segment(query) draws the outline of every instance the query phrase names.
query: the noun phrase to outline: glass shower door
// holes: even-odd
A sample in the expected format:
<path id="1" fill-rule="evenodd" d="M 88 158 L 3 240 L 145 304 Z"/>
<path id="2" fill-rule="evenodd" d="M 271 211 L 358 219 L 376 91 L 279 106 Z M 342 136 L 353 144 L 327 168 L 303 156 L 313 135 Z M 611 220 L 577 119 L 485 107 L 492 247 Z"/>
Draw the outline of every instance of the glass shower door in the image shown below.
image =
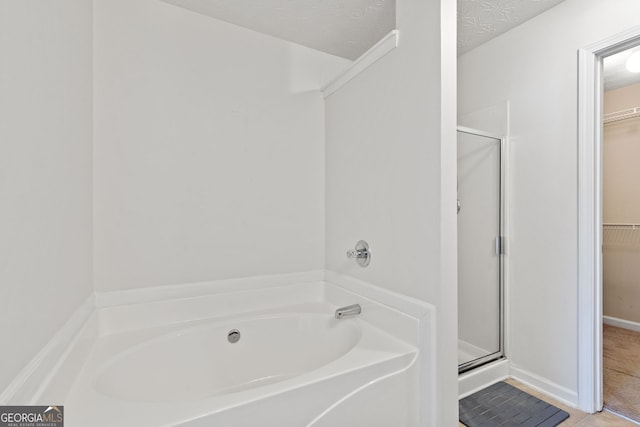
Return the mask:
<path id="1" fill-rule="evenodd" d="M 481 132 L 459 127 L 458 137 L 458 257 L 459 371 L 463 372 L 503 356 L 502 341 L 502 188 L 501 176 L 502 164 L 501 159 L 502 143 L 501 139 L 488 136 Z"/>

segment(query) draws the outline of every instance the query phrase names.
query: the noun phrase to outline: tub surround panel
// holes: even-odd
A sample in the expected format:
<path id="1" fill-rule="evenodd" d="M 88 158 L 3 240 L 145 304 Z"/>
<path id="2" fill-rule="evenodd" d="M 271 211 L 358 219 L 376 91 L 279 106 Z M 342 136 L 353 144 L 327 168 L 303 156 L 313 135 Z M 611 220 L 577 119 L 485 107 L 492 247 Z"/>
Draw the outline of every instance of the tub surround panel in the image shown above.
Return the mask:
<path id="1" fill-rule="evenodd" d="M 418 346 L 423 336 L 432 336 L 428 329 L 432 322 L 433 306 L 420 300 L 403 295 L 336 272 L 320 270 L 300 273 L 222 280 L 120 291 L 102 292 L 96 294 L 96 306 L 100 309 L 101 329 L 103 333 L 115 333 L 123 330 L 148 327 L 156 322 L 180 322 L 190 318 L 205 318 L 214 315 L 229 315 L 239 307 L 244 311 L 251 311 L 271 306 L 299 304 L 309 300 L 312 294 L 315 301 L 326 300 L 337 306 L 344 306 L 359 302 L 371 306 L 374 310 L 364 310 L 362 316 L 377 327 L 391 334 L 400 333 L 401 338 Z M 423 331 L 418 328 L 419 322 L 425 322 L 420 327 L 428 328 Z"/>
<path id="2" fill-rule="evenodd" d="M 148 328 L 161 323 L 179 323 L 215 317 L 235 316 L 248 312 L 263 312 L 272 311 L 284 306 L 299 306 L 309 302 L 324 300 L 322 282 L 310 282 L 310 283 L 285 286 L 276 286 L 214 294 L 171 300 L 104 308 L 99 310 L 100 330 L 102 334 L 120 333 L 124 331 Z"/>
<path id="3" fill-rule="evenodd" d="M 118 291 L 96 292 L 96 307 L 102 308 L 151 302 L 164 301 L 237 291 L 267 288 L 312 282 L 323 281 L 325 276 L 324 269 L 306 272 L 258 276 L 190 283 L 140 288 Z"/>
<path id="4" fill-rule="evenodd" d="M 342 289 L 357 295 L 365 296 L 370 299 L 384 304 L 402 313 L 419 319 L 427 316 L 434 308 L 432 305 L 421 300 L 395 292 L 386 288 L 377 286 L 360 279 L 333 271 L 327 270 L 325 273 L 325 280 L 338 286 Z"/>
<path id="5" fill-rule="evenodd" d="M 416 346 L 420 345 L 420 337 L 421 329 L 420 321 L 427 323 L 431 320 L 428 316 L 418 319 L 400 312 L 390 307 L 372 299 L 350 292 L 330 283 L 324 285 L 325 298 L 334 305 L 340 307 L 346 306 L 357 302 L 362 308 L 362 312 L 357 316 L 389 334 L 409 343 Z"/>
<path id="6" fill-rule="evenodd" d="M 233 315 L 239 312 L 250 312 L 282 306 L 298 305 L 313 301 L 326 301 L 335 306 L 344 306 L 359 303 L 364 307 L 360 317 L 379 328 L 419 347 L 423 339 L 429 339 L 433 334 L 429 332 L 432 325 L 434 308 L 427 303 L 351 278 L 326 271 L 326 281 L 316 280 L 320 272 L 310 272 L 297 275 L 279 275 L 224 281 L 179 285 L 175 287 L 188 292 L 167 298 L 165 286 L 140 290 L 150 297 L 154 291 L 154 298 L 141 300 L 137 298 L 112 298 L 110 293 L 103 293 L 104 300 L 120 303 L 101 306 L 98 303 L 101 334 L 118 333 L 127 330 L 144 329 L 159 323 L 178 323 L 196 319 Z M 304 277 L 309 280 L 295 282 L 291 280 Z M 115 291 L 111 294 L 120 295 L 121 291 Z M 126 291 L 131 295 L 135 291 Z"/>
<path id="7" fill-rule="evenodd" d="M 95 287 L 98 292 L 210 280 L 324 269 L 324 101 L 320 90 L 323 72 L 343 67 L 350 62 L 155 0 L 96 0 L 95 11 Z"/>
<path id="8" fill-rule="evenodd" d="M 92 292 L 92 2 L 83 0 L 58 0 L 45 2 L 0 1 L 0 155 L 0 310 L 2 317 L 0 332 L 3 342 L 0 369 L 0 391 L 4 390 L 10 383 L 56 334 Z"/>

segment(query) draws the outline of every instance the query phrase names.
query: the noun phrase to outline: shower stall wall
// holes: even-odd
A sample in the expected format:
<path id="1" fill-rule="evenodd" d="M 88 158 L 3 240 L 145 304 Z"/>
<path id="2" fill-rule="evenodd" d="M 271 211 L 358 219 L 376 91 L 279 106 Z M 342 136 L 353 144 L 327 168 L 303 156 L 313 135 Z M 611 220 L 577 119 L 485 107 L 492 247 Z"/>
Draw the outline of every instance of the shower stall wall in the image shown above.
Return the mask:
<path id="1" fill-rule="evenodd" d="M 458 361 L 460 373 L 504 357 L 503 332 L 503 210 L 503 140 L 480 131 L 459 127 L 458 132 L 458 280 L 459 348 Z"/>

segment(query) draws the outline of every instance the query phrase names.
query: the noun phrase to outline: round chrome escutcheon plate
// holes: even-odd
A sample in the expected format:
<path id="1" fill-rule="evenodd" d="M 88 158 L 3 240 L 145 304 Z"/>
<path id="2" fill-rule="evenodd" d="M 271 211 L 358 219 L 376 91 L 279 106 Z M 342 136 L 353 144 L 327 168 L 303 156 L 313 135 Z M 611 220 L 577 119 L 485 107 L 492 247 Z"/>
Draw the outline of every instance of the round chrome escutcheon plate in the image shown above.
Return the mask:
<path id="1" fill-rule="evenodd" d="M 241 336 L 240 331 L 237 329 L 233 329 L 228 332 L 227 338 L 230 343 L 234 343 L 238 342 Z"/>

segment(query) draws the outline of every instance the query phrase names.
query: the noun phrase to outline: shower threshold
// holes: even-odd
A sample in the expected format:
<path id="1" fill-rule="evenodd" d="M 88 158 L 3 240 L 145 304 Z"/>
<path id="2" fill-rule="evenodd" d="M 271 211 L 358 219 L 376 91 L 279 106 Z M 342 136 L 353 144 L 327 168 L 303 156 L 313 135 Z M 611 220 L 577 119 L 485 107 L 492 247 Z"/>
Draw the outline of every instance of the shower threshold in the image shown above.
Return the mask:
<path id="1" fill-rule="evenodd" d="M 484 365 L 504 358 L 502 351 L 489 351 L 473 345 L 463 340 L 458 340 L 458 368 L 459 374 L 467 372 Z"/>

